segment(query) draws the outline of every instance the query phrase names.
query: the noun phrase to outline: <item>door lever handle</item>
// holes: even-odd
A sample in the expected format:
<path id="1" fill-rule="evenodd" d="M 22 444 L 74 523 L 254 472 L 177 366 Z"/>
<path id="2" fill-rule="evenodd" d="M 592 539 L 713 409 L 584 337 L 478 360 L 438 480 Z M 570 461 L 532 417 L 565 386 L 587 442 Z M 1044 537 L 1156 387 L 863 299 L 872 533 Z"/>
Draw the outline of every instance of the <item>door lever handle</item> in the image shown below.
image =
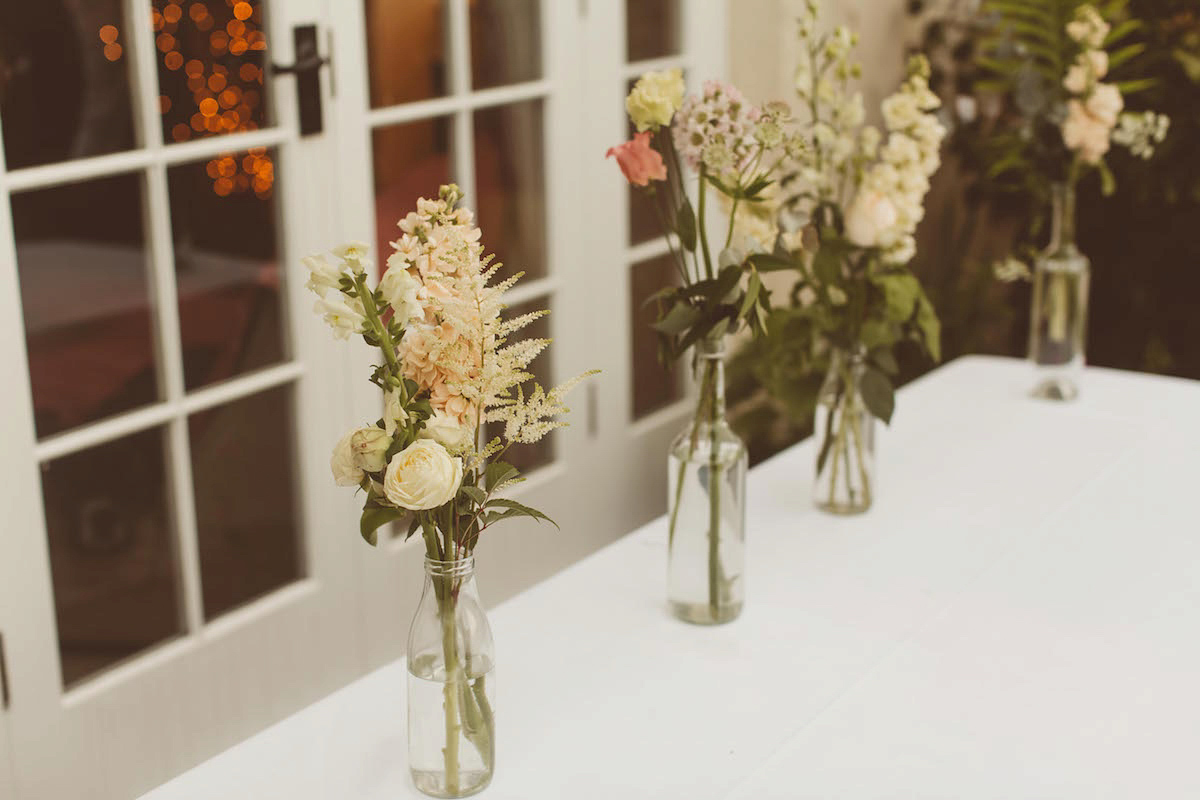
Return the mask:
<path id="1" fill-rule="evenodd" d="M 300 134 L 304 136 L 320 133 L 323 129 L 323 116 L 319 72 L 321 67 L 330 63 L 329 59 L 321 56 L 318 51 L 317 26 L 312 24 L 296 26 L 293 30 L 295 62 L 289 65 L 271 64 L 271 71 L 273 75 L 290 74 L 296 75 L 297 102 Z"/>

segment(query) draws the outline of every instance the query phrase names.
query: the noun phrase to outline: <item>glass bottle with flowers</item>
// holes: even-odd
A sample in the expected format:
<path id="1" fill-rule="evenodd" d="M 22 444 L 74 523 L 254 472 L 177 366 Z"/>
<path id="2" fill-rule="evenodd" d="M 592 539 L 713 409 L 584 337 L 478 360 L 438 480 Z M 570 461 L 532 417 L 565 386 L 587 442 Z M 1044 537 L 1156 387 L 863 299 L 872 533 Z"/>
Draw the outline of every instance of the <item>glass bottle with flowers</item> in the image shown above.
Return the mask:
<path id="1" fill-rule="evenodd" d="M 892 377 L 897 371 L 896 347 L 911 341 L 935 361 L 940 358 L 940 327 L 936 313 L 908 264 L 916 251 L 914 235 L 932 175 L 939 166 L 939 147 L 945 132 L 933 113 L 940 103 L 928 88 L 929 66 L 923 57 L 912 58 L 903 86 L 881 104 L 887 135 L 865 122 L 862 94 L 851 87 L 862 71 L 852 58 L 857 36 L 845 26 L 817 33 L 817 3 L 809 0 L 799 21 L 800 58 L 795 77 L 812 144 L 787 162 L 789 191 L 779 214 L 783 227 L 801 230 L 800 274 L 792 293 L 796 303 L 773 314 L 769 336 L 789 336 L 788 349 L 800 352 L 799 362 L 811 370 L 826 369 L 826 379 L 817 396 L 814 427 L 817 447 L 814 499 L 818 507 L 831 513 L 852 514 L 869 510 L 877 491 L 874 467 L 875 419 L 889 422 L 895 407 Z"/>
<path id="2" fill-rule="evenodd" d="M 502 459 L 511 446 L 535 443 L 552 429 L 565 425 L 563 396 L 589 372 L 548 391 L 533 382 L 526 368 L 550 341 L 514 336 L 546 311 L 503 320 L 504 294 L 520 279 L 520 273 L 490 286 L 500 265 L 484 254 L 472 213 L 458 205 L 462 197 L 457 185 L 442 186 L 437 199 L 423 199 L 399 224 L 401 232 L 377 288 L 370 287 L 366 244 L 350 244 L 334 250 L 334 264 L 321 255 L 305 258 L 311 276 L 307 285 L 319 298 L 316 308 L 340 340 L 358 336 L 382 355 L 369 380 L 385 393 L 382 419 L 349 432 L 333 450 L 331 467 L 336 484 L 360 489 L 365 495 L 359 533 L 374 546 L 381 526 L 407 520 L 407 537 L 420 533 L 425 543 L 425 587 L 408 636 L 408 743 L 410 771 L 417 789 L 433 797 L 465 797 L 484 789 L 492 778 L 495 750 L 493 637 L 475 587 L 474 551 L 479 538 L 495 523 L 517 516 L 549 521 L 544 514 L 502 494 L 521 480 L 517 469 Z M 481 443 L 484 423 L 502 424 L 501 435 Z"/>
<path id="3" fill-rule="evenodd" d="M 770 304 L 761 274 L 795 267 L 790 253 L 777 251 L 773 229 L 758 237 L 744 235 L 748 223 L 770 217 L 781 164 L 788 151 L 804 144 L 788 132 L 790 113 L 785 104 L 751 105 L 734 86 L 715 81 L 706 82 L 700 95 L 686 96 L 681 69 L 641 75 L 627 98 L 626 107 L 637 132 L 632 140 L 609 150 L 629 182 L 649 196 L 666 238 L 679 280 L 653 295 L 661 357 L 668 366 L 692 348 L 695 379 L 699 389 L 695 415 L 671 446 L 668 469 L 668 600 L 675 616 L 696 624 L 723 624 L 738 617 L 743 603 L 746 448 L 726 422 L 724 400 L 725 340 L 744 328 L 760 335 Z M 716 199 L 725 217 L 720 237 L 710 242 L 709 219 Z"/>
<path id="4" fill-rule="evenodd" d="M 1026 262 L 1033 261 L 1029 357 L 1035 368 L 1034 396 L 1065 401 L 1077 397 L 1085 356 L 1090 262 L 1075 243 L 1077 185 L 1092 170 L 1099 173 L 1102 192 L 1110 196 L 1117 186 L 1104 159 L 1113 144 L 1125 146 L 1137 157 L 1148 159 L 1167 134 L 1169 119 L 1153 112 L 1123 113 L 1125 97 L 1151 87 L 1155 82 L 1133 78 L 1105 83 L 1110 72 L 1130 72 L 1146 45 L 1135 40 L 1142 23 L 1129 15 L 1122 2 L 1104 4 L 1103 9 L 1077 0 L 1031 0 L 1017 4 L 999 0 L 985 0 L 993 28 L 978 64 L 988 75 L 977 87 L 1003 100 L 994 131 L 986 143 L 993 162 L 990 176 L 1036 196 L 1050 211 L 1050 240 L 1044 250 L 1017 253 L 997 264 L 996 276 L 1004 281 L 1031 277 Z"/>

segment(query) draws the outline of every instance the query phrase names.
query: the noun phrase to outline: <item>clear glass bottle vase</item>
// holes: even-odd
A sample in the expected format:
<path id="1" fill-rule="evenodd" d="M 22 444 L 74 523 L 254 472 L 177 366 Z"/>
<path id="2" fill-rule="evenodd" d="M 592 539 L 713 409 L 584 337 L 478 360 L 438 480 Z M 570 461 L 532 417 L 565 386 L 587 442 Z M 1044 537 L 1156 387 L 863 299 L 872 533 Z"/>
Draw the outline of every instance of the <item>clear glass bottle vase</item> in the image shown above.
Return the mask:
<path id="1" fill-rule="evenodd" d="M 1071 400 L 1077 397 L 1085 359 L 1086 330 L 1090 272 L 1090 262 L 1078 249 L 1075 242 L 1075 187 L 1070 184 L 1057 184 L 1053 188 L 1051 243 L 1036 260 L 1033 279 L 1029 355 L 1035 370 L 1034 396 L 1057 400 Z"/>
<path id="2" fill-rule="evenodd" d="M 416 788 L 427 795 L 440 798 L 462 798 L 478 793 L 488 786 L 493 775 L 495 746 L 494 710 L 495 706 L 494 645 L 490 626 L 477 594 L 473 556 L 453 561 L 426 560 L 423 593 L 408 636 L 408 749 L 411 774 Z"/>
<path id="3" fill-rule="evenodd" d="M 716 335 L 699 342 L 694 351 L 694 366 L 699 392 L 696 414 L 686 429 L 672 442 L 669 455 L 668 478 L 668 598 L 672 613 L 681 620 L 697 624 L 720 624 L 734 620 L 741 612 L 744 596 L 745 490 L 748 456 L 744 443 L 731 429 L 725 417 L 724 375 L 725 337 Z"/>
<path id="4" fill-rule="evenodd" d="M 834 347 L 828 372 L 818 395 L 815 414 L 814 434 L 818 443 L 814 499 L 818 508 L 830 513 L 846 515 L 866 512 L 872 504 L 875 488 L 875 418 L 867 408 L 861 392 L 861 381 L 865 368 L 865 349 L 860 346 L 852 350 Z"/>

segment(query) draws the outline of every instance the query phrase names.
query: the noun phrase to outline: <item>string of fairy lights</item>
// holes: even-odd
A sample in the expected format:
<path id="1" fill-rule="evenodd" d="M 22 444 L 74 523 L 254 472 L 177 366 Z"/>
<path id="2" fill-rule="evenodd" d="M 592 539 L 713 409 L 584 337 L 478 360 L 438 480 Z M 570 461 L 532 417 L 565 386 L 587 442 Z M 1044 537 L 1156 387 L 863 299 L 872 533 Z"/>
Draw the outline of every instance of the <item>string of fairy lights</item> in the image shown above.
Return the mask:
<path id="1" fill-rule="evenodd" d="M 262 4 L 236 0 L 195 0 L 189 3 L 176 0 L 152 0 L 151 19 L 160 61 L 159 78 L 161 94 L 158 99 L 165 138 L 175 143 L 197 138 L 258 129 L 265 116 L 263 56 L 268 40 L 262 28 Z M 205 170 L 212 183 L 212 191 L 221 197 L 251 192 L 263 200 L 271 194 L 275 178 L 274 162 L 265 148 L 252 148 L 239 158 L 235 152 L 220 153 L 206 164 Z M 107 23 L 97 31 L 105 59 L 115 62 L 124 56 L 118 27 Z"/>

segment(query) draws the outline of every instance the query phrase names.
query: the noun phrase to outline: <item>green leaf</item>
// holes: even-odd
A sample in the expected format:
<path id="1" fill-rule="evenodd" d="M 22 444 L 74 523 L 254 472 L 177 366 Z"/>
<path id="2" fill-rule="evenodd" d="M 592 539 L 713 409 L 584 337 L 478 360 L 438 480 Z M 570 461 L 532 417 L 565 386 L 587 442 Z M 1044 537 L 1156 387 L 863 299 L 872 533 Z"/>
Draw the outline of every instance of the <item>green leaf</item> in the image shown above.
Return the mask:
<path id="1" fill-rule="evenodd" d="M 740 307 L 738 315 L 741 318 L 745 318 L 748 312 L 754 307 L 762 287 L 762 283 L 757 273 L 752 273 L 748 281 L 747 288 Z"/>
<path id="2" fill-rule="evenodd" d="M 680 301 L 673 306 L 666 316 L 651 325 L 654 330 L 669 335 L 678 335 L 693 325 L 701 316 L 700 310 L 685 302 Z"/>
<path id="3" fill-rule="evenodd" d="M 1144 79 L 1119 82 L 1115 85 L 1122 95 L 1125 96 L 1144 91 L 1156 86 L 1161 82 L 1156 78 Z"/>
<path id="4" fill-rule="evenodd" d="M 459 493 L 465 495 L 469 498 L 476 504 L 481 504 L 486 500 L 487 496 L 484 490 L 474 485 L 465 483 L 460 486 Z"/>
<path id="5" fill-rule="evenodd" d="M 404 517 L 408 512 L 402 509 L 386 507 L 374 507 L 364 509 L 360 521 L 360 533 L 364 540 L 372 546 L 377 546 L 377 532 L 379 527 Z"/>
<path id="6" fill-rule="evenodd" d="M 690 252 L 695 250 L 697 237 L 697 231 L 695 213 L 686 194 L 682 199 L 682 203 L 676 213 L 676 230 L 683 248 Z"/>
<path id="7" fill-rule="evenodd" d="M 757 271 L 765 273 L 797 268 L 798 264 L 794 259 L 774 254 L 762 253 L 757 253 L 749 256 L 747 259 L 754 267 Z"/>
<path id="8" fill-rule="evenodd" d="M 915 276 L 907 272 L 892 272 L 870 277 L 871 282 L 884 293 L 886 308 L 885 313 L 888 320 L 898 323 L 908 320 L 912 315 L 918 298 L 921 293 L 921 287 Z"/>
<path id="9" fill-rule="evenodd" d="M 1116 179 L 1107 163 L 1100 161 L 1097 165 L 1101 180 L 1102 195 L 1106 197 L 1111 196 L 1116 192 Z"/>
<path id="10" fill-rule="evenodd" d="M 888 348 L 884 347 L 880 347 L 872 351 L 869 356 L 872 363 L 886 374 L 891 375 L 896 375 L 899 371 L 899 366 L 892 351 Z"/>
<path id="11" fill-rule="evenodd" d="M 926 296 L 922 293 L 918 305 L 915 322 L 921 332 L 923 341 L 926 349 L 933 361 L 941 362 L 941 345 L 940 341 L 941 329 L 940 322 L 932 305 Z"/>
<path id="12" fill-rule="evenodd" d="M 523 516 L 532 518 L 539 522 L 544 520 L 558 528 L 558 524 L 544 513 L 509 498 L 492 498 L 487 505 L 488 508 L 499 507 L 506 509 L 501 518 L 507 518 L 511 516 Z"/>
<path id="13" fill-rule="evenodd" d="M 486 466 L 484 480 L 485 488 L 490 491 L 499 485 L 519 475 L 519 470 L 511 464 L 501 461 L 493 461 Z"/>
<path id="14" fill-rule="evenodd" d="M 1118 67 L 1144 52 L 1147 48 L 1146 43 L 1135 43 L 1120 49 L 1112 54 L 1109 58 L 1109 70 L 1114 69 Z"/>
<path id="15" fill-rule="evenodd" d="M 888 424 L 893 414 L 895 403 L 894 390 L 888 377 L 873 367 L 866 367 L 861 378 L 860 387 L 864 403 L 873 416 Z"/>

